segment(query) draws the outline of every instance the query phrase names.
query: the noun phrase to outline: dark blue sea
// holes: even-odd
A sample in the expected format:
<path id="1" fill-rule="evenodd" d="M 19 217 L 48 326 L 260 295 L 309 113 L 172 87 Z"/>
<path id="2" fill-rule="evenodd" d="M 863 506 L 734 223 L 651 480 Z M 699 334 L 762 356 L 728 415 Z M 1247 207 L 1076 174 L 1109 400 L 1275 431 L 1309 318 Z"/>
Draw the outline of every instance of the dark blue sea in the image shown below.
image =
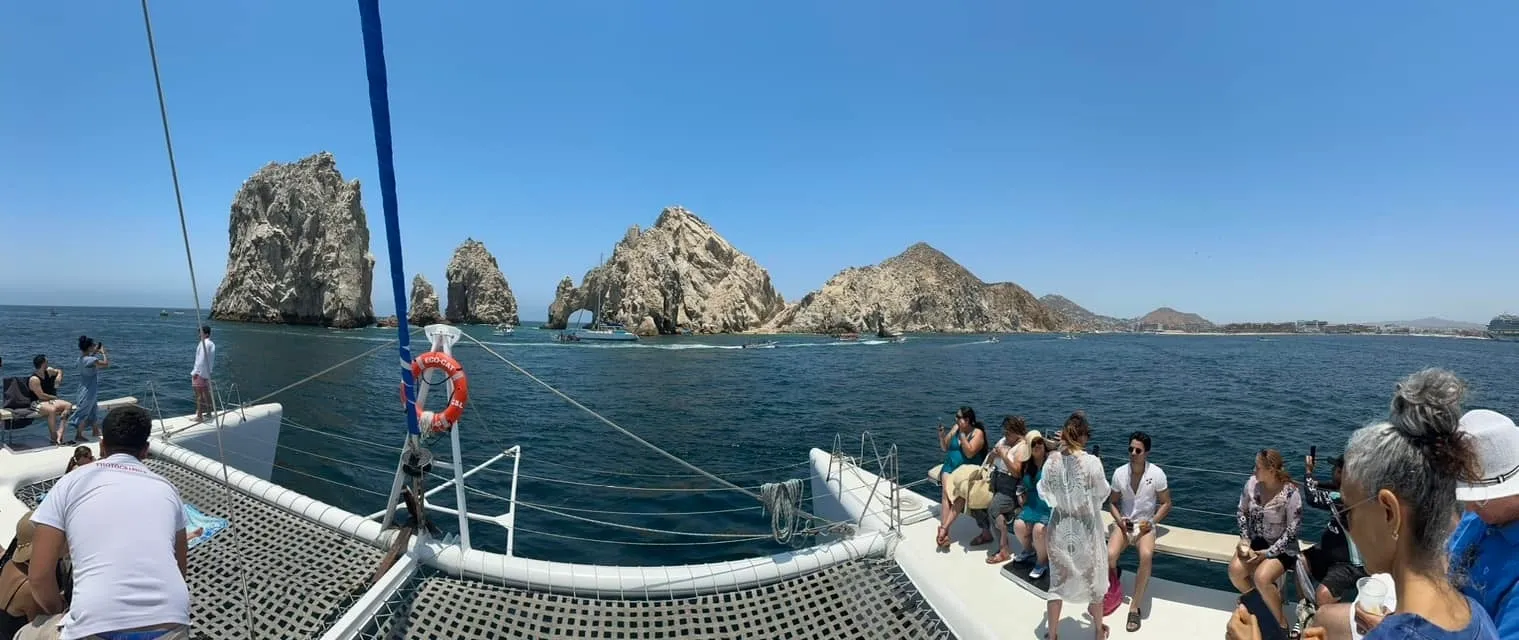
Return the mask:
<path id="1" fill-rule="evenodd" d="M 1352 429 L 1384 416 L 1397 378 L 1428 365 L 1451 368 L 1471 383 L 1470 405 L 1519 416 L 1519 343 L 1393 336 L 1279 336 L 1274 338 L 1158 335 L 1010 336 L 991 344 L 982 336 L 913 335 L 903 344 L 834 342 L 815 336 L 779 336 L 779 349 L 739 349 L 759 337 L 657 337 L 632 345 L 558 344 L 550 332 L 522 326 L 513 337 L 494 337 L 489 327 L 469 327 L 467 331 L 544 380 L 649 441 L 745 487 L 802 476 L 808 449 L 830 447 L 839 434 L 854 453 L 862 430 L 901 447 L 903 480 L 916 480 L 941 458 L 934 431 L 959 405 L 971 405 L 993 429 L 1005 414 L 1025 415 L 1032 427 L 1049 430 L 1075 409 L 1087 410 L 1111 473 L 1132 430 L 1144 430 L 1154 437 L 1153 461 L 1167 469 L 1177 506 L 1171 525 L 1230 532 L 1234 505 L 1255 451 L 1266 446 L 1283 450 L 1295 475 L 1311 445 L 1323 456 L 1339 452 Z M 519 499 L 562 509 L 625 512 L 611 516 L 575 510 L 576 515 L 652 529 L 739 534 L 769 532 L 769 522 L 747 497 L 715 487 L 567 404 L 470 343 L 461 342 L 455 353 L 470 375 L 471 395 L 461 434 L 470 465 L 520 443 L 523 453 Z M 405 430 L 398 392 L 397 351 L 389 347 L 276 396 L 288 421 L 281 434 L 274 481 L 361 514 L 381 509 Z M 85 333 L 106 343 L 114 365 L 103 374 L 103 397 L 131 395 L 171 416 L 193 412 L 188 378 L 196 336 L 194 311 L 117 308 L 0 307 L 2 375 L 24 375 L 34 353 L 47 353 L 67 374 L 63 396 L 75 391 L 76 336 Z M 219 386 L 248 402 L 393 339 L 394 329 L 348 330 L 213 323 Z M 710 561 L 776 551 L 775 543 L 717 540 L 611 528 L 526 510 L 518 515 L 518 554 L 599 563 L 652 564 Z M 1221 567 L 1168 559 L 1157 575 L 1224 587 Z M 484 471 L 469 484 L 499 496 L 510 492 L 509 475 Z M 479 523 L 472 528 L 475 546 L 504 549 L 504 531 Z M 471 510 L 498 514 L 506 506 L 490 497 L 471 495 Z M 1306 534 L 1315 539 L 1324 521 L 1314 513 Z M 446 458 L 446 441 L 434 446 Z"/>

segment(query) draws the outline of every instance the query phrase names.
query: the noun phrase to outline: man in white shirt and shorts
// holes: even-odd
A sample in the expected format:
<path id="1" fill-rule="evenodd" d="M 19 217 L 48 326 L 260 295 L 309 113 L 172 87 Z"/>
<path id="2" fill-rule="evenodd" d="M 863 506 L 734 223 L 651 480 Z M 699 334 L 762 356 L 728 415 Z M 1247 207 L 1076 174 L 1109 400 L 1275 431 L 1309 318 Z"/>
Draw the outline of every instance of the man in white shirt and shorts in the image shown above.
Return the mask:
<path id="1" fill-rule="evenodd" d="M 194 422 L 203 422 L 205 413 L 214 413 L 210 383 L 214 364 L 216 344 L 211 340 L 211 329 L 209 325 L 203 325 L 200 329 L 199 340 L 192 372 L 192 389 L 195 395 L 196 407 L 196 416 Z"/>
<path id="2" fill-rule="evenodd" d="M 1148 462 L 1148 454 L 1151 449 L 1151 437 L 1142 431 L 1132 433 L 1128 444 L 1129 462 L 1117 468 L 1112 478 L 1112 492 L 1109 510 L 1116 524 L 1109 538 L 1109 577 L 1115 584 L 1119 577 L 1118 561 L 1123 551 L 1131 545 L 1138 546 L 1139 567 L 1125 628 L 1131 633 L 1140 629 L 1143 612 L 1141 603 L 1151 574 L 1156 541 L 1156 525 L 1169 514 L 1172 505 L 1166 476 L 1161 468 Z"/>
<path id="3" fill-rule="evenodd" d="M 144 465 L 152 420 L 143 408 L 130 406 L 114 409 L 104 418 L 100 460 L 63 475 L 32 514 L 34 528 L 28 577 L 40 608 L 46 613 L 18 632 L 15 640 L 181 640 L 189 637 L 190 598 L 186 582 L 188 548 L 185 515 L 177 488 Z M 66 549 L 73 562 L 73 599 L 66 613 L 57 584 L 56 565 Z"/>

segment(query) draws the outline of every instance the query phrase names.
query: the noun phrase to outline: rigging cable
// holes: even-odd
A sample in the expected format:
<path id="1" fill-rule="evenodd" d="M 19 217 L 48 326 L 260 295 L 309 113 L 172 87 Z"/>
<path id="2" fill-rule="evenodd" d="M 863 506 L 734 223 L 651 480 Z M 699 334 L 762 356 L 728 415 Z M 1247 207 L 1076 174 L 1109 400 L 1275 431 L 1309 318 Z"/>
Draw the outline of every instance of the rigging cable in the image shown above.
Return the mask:
<path id="1" fill-rule="evenodd" d="M 480 340 L 466 333 L 462 335 L 510 367 L 567 402 L 640 444 L 682 466 L 731 490 L 741 492 L 767 505 L 766 499 L 752 488 L 740 486 L 726 479 L 709 472 L 652 443 L 581 403 L 499 353 Z M 798 505 L 797 517 L 804 518 L 820 522 L 825 526 L 836 526 L 843 523 L 832 522 L 800 510 Z"/>
<path id="2" fill-rule="evenodd" d="M 163 90 L 147 0 L 141 0 L 141 5 L 167 153 L 175 195 L 178 214 L 192 288 L 198 331 L 205 326 L 200 301 L 181 190 L 173 148 L 165 97 Z M 213 404 L 210 408 L 216 427 L 217 443 L 222 469 L 223 490 L 229 517 L 235 504 L 232 494 L 222 431 L 222 417 L 215 404 L 215 393 L 210 393 Z M 234 543 L 233 548 L 234 559 L 238 567 L 238 574 L 243 600 L 244 623 L 250 640 L 255 638 L 246 568 L 241 552 Z M 208 379 L 208 391 L 212 382 Z M 204 337 L 200 345 L 204 346 Z"/>

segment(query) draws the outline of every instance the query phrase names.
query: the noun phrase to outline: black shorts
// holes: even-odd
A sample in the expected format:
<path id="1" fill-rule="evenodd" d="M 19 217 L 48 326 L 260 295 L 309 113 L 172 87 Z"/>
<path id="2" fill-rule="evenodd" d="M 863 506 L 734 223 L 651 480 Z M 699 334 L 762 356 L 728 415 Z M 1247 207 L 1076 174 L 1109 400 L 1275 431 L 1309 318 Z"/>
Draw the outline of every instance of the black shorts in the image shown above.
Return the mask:
<path id="1" fill-rule="evenodd" d="M 1311 576 L 1315 582 L 1325 587 L 1338 602 L 1347 602 L 1354 594 L 1358 581 L 1368 575 L 1364 568 L 1352 564 L 1318 547 L 1313 547 L 1304 551 L 1305 558 L 1308 562 Z"/>
<path id="2" fill-rule="evenodd" d="M 1295 565 L 1297 556 L 1296 549 L 1296 541 L 1288 545 L 1288 549 L 1274 558 L 1281 562 L 1285 568 L 1290 569 Z M 1271 542 L 1259 537 L 1255 537 L 1250 540 L 1251 549 L 1257 551 L 1263 551 L 1267 549 L 1271 546 Z"/>

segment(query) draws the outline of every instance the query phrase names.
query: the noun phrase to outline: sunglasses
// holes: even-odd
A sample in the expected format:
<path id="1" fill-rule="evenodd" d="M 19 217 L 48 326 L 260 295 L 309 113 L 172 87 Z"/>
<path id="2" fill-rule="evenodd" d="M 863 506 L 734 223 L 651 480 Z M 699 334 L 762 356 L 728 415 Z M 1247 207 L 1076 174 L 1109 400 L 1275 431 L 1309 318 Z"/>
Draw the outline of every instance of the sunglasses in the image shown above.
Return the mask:
<path id="1" fill-rule="evenodd" d="M 1351 511 L 1356 508 L 1376 500 L 1378 495 L 1374 494 L 1354 504 L 1335 511 L 1332 514 L 1343 530 L 1348 533 L 1351 525 Z"/>
<path id="2" fill-rule="evenodd" d="M 1129 453 L 1133 455 L 1140 455 L 1148 452 L 1147 451 L 1139 447 L 1129 447 Z"/>

